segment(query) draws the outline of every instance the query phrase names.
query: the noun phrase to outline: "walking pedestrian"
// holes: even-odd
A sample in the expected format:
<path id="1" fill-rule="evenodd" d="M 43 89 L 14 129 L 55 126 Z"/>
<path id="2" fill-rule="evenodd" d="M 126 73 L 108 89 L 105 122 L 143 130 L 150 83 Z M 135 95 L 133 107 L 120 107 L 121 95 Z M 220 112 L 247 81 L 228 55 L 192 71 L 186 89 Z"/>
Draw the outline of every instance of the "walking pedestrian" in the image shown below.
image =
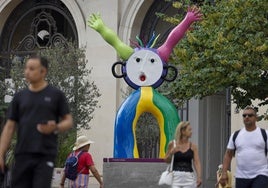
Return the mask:
<path id="1" fill-rule="evenodd" d="M 243 110 L 243 117 L 244 127 L 238 132 L 234 133 L 230 136 L 226 151 L 224 156 L 222 174 L 219 182 L 223 187 L 227 182 L 227 171 L 231 164 L 232 159 L 235 153 L 236 159 L 235 188 L 268 188 L 268 172 L 267 149 L 267 131 L 261 128 L 256 125 L 257 117 L 257 113 L 254 107 L 248 106 Z"/>
<path id="2" fill-rule="evenodd" d="M 27 59 L 24 71 L 25 80 L 29 83 L 28 87 L 16 93 L 9 107 L 7 115 L 7 121 L 2 132 L 0 144 L 0 170 L 4 173 L 4 163 L 5 155 L 10 145 L 13 136 L 16 130 L 17 135 L 16 139 L 15 158 L 14 170 L 12 172 L 12 178 L 11 182 L 12 188 L 50 188 L 53 172 L 55 159 L 57 152 L 57 133 L 65 131 L 71 128 L 73 123 L 72 116 L 69 109 L 66 98 L 62 91 L 48 84 L 46 80 L 46 76 L 48 72 L 48 60 L 44 57 L 34 55 Z"/>
<path id="3" fill-rule="evenodd" d="M 93 175 L 99 183 L 100 184 L 100 188 L 103 188 L 103 182 L 99 173 L 94 164 L 93 159 L 91 155 L 88 151 L 90 147 L 90 145 L 94 142 L 87 138 L 87 137 L 83 135 L 78 137 L 74 147 L 72 153 L 70 153 L 68 157 L 72 155 L 78 156 L 78 161 L 77 172 L 78 174 L 76 179 L 74 180 L 69 180 L 68 187 L 69 188 L 88 188 L 89 176 L 89 169 Z M 64 188 L 66 177 L 66 176 L 64 172 L 61 180 L 60 187 L 60 188 Z"/>
<path id="4" fill-rule="evenodd" d="M 173 177 L 172 188 L 193 188 L 198 187 L 202 184 L 201 171 L 201 166 L 198 151 L 197 145 L 191 142 L 190 139 L 192 135 L 192 128 L 189 121 L 185 122 L 183 121 L 179 123 L 176 129 L 175 135 L 175 139 L 170 142 L 168 146 L 168 150 L 164 159 L 167 163 L 171 162 L 172 155 L 174 155 L 173 169 L 174 173 Z M 194 171 L 192 166 L 194 166 L 197 176 L 195 177 Z M 193 165 L 191 164 L 193 160 Z"/>

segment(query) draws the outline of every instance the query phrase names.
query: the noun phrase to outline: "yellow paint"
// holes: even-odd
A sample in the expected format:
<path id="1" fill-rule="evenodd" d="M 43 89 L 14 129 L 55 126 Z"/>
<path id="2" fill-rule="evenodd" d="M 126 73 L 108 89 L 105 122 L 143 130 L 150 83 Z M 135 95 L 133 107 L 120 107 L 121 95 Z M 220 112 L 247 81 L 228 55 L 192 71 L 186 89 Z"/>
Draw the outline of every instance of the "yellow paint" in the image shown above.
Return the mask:
<path id="1" fill-rule="evenodd" d="M 156 118 L 158 122 L 160 131 L 160 143 L 159 154 L 159 158 L 163 158 L 165 155 L 165 151 L 166 137 L 164 129 L 164 118 L 161 111 L 160 110 L 153 102 L 153 91 L 152 87 L 141 87 L 141 92 L 140 99 L 137 105 L 136 112 L 136 114 L 133 121 L 132 128 L 134 136 L 134 145 L 133 152 L 134 158 L 139 158 L 139 156 L 136 139 L 136 128 L 137 122 L 141 114 L 145 112 L 148 112 L 154 115 Z"/>

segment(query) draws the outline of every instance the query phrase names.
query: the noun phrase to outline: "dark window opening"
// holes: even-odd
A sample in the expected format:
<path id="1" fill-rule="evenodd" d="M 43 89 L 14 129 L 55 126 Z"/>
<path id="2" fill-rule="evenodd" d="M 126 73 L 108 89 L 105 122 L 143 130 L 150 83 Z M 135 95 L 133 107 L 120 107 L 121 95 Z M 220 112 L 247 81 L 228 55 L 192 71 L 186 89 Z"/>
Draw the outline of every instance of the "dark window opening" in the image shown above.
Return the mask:
<path id="1" fill-rule="evenodd" d="M 66 44 L 67 41 L 78 43 L 78 39 L 77 32 L 74 21 L 70 13 L 65 5 L 61 1 L 57 0 L 46 0 L 31 1 L 25 0 L 20 3 L 13 11 L 7 20 L 2 31 L 0 38 L 0 69 L 1 73 L 3 73 L 8 77 L 9 72 L 11 67 L 12 59 L 22 59 L 28 55 L 44 48 L 56 46 L 60 44 Z"/>
<path id="2" fill-rule="evenodd" d="M 159 158 L 159 149 L 160 145 L 159 140 L 160 136 L 160 132 L 157 120 L 156 119 L 151 113 L 146 112 L 141 115 L 137 122 L 136 133 L 136 140 L 139 154 L 139 158 Z"/>

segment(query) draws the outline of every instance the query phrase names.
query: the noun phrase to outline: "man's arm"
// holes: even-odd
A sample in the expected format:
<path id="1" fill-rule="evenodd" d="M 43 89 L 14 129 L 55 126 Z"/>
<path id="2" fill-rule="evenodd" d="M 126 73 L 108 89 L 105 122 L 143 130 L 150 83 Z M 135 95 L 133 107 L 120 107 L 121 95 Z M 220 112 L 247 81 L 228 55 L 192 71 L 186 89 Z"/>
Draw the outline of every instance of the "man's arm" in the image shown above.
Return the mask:
<path id="1" fill-rule="evenodd" d="M 38 124 L 37 128 L 40 133 L 45 134 L 50 134 L 54 132 L 55 133 L 67 131 L 69 129 L 73 126 L 73 119 L 71 114 L 68 114 L 64 115 L 59 123 L 57 125 L 56 122 L 54 120 L 50 120 L 45 124 Z"/>
<path id="2" fill-rule="evenodd" d="M 58 123 L 57 127 L 57 131 L 62 132 L 63 132 L 69 129 L 73 126 L 73 119 L 71 114 L 67 114 L 63 116 L 61 121 Z"/>
<path id="3" fill-rule="evenodd" d="M 4 162 L 5 155 L 10 145 L 14 132 L 15 132 L 16 122 L 12 120 L 7 120 L 7 121 L 2 132 L 0 140 L 0 169 L 3 173 L 4 171 L 4 170 L 5 160 Z"/>
<path id="4" fill-rule="evenodd" d="M 225 186 L 226 185 L 228 180 L 227 171 L 231 164 L 231 161 L 234 154 L 234 150 L 230 149 L 227 149 L 224 156 L 223 163 L 223 167 L 222 172 L 219 183 L 223 186 Z"/>

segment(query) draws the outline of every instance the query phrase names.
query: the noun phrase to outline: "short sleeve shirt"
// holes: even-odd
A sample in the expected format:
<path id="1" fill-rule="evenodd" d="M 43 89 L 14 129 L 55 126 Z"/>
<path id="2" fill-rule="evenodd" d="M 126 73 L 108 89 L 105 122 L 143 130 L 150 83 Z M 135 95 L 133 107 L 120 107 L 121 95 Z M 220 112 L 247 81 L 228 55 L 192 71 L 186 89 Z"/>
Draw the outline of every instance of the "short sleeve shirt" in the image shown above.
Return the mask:
<path id="1" fill-rule="evenodd" d="M 49 120 L 54 120 L 59 123 L 60 118 L 65 115 L 70 113 L 66 98 L 62 91 L 49 85 L 42 90 L 37 92 L 33 92 L 27 88 L 15 94 L 15 95 L 9 107 L 8 112 L 8 119 L 16 121 L 17 125 L 17 142 L 16 147 L 15 154 L 31 154 L 33 153 L 38 154 L 42 154 L 51 155 L 55 156 L 57 152 L 57 135 L 53 134 L 45 135 L 40 133 L 37 129 L 37 125 L 40 123 L 46 122 Z"/>
<path id="2" fill-rule="evenodd" d="M 78 164 L 77 171 L 82 174 L 89 174 L 89 167 L 93 165 L 94 165 L 94 164 L 91 154 L 87 152 L 83 152 L 80 156 L 78 162 Z M 77 153 L 76 154 L 77 156 Z"/>
<path id="3" fill-rule="evenodd" d="M 265 155 L 265 143 L 259 127 L 258 127 L 253 131 L 248 131 L 244 128 L 241 129 L 235 141 L 236 149 L 235 158 L 236 156 L 236 177 L 239 178 L 244 178 L 249 179 L 254 178 L 258 175 L 263 175 L 268 176 L 268 165 L 267 158 Z M 229 149 L 234 149 L 233 137 L 234 133 L 233 133 L 230 138 L 227 147 Z"/>

